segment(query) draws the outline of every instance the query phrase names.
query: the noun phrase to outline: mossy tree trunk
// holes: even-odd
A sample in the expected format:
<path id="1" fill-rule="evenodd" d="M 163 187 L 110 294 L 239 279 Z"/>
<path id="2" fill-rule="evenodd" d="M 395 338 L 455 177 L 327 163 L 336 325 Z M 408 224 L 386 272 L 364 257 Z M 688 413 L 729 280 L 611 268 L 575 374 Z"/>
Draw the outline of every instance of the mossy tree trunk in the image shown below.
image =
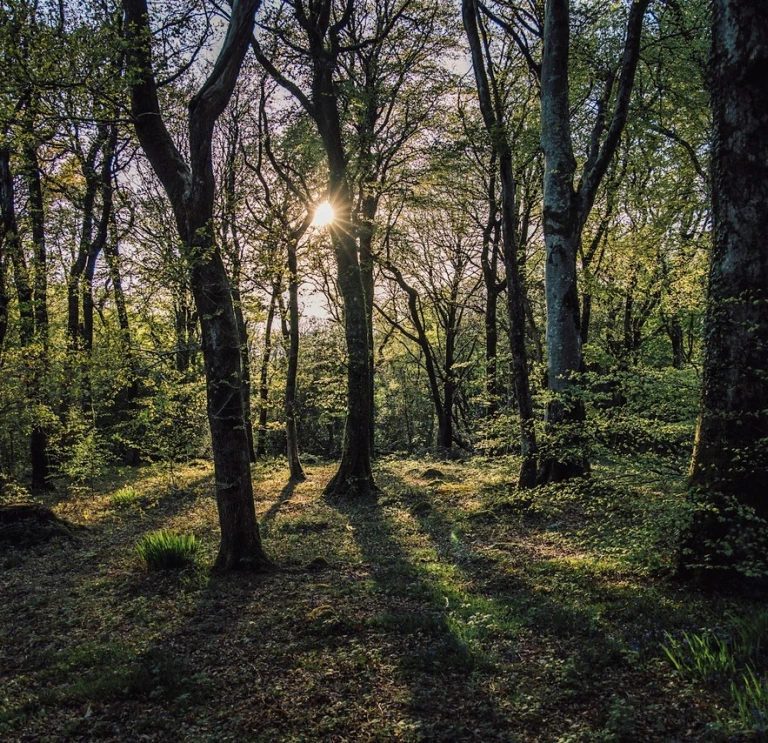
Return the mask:
<path id="1" fill-rule="evenodd" d="M 685 544 L 688 562 L 726 568 L 751 548 L 745 542 L 748 524 L 738 510 L 744 505 L 762 519 L 768 519 L 768 329 L 768 100 L 768 14 L 756 4 L 725 0 L 715 0 L 713 8 L 712 97 L 714 129 L 712 156 L 712 187 L 713 241 L 705 331 L 702 401 L 689 482 L 708 507 L 697 512 Z"/>

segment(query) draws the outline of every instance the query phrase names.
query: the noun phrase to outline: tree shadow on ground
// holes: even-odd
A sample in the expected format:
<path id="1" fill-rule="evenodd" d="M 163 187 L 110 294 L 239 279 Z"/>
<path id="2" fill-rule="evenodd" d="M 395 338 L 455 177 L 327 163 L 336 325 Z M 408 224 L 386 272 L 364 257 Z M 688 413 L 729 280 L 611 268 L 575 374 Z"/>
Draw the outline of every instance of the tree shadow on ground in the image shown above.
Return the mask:
<path id="1" fill-rule="evenodd" d="M 440 505 L 439 491 L 429 487 L 414 487 L 392 472 L 380 472 L 378 478 L 396 507 L 407 512 L 417 524 L 418 531 L 428 538 L 433 556 L 424 567 L 438 580 L 432 585 L 451 602 L 458 605 L 452 620 L 461 635 L 463 624 L 479 647 L 487 648 L 495 674 L 500 678 L 515 677 L 525 691 L 516 704 L 515 716 L 519 715 L 529 736 L 537 730 L 542 719 L 547 721 L 547 735 L 568 734 L 568 720 L 580 720 L 598 734 L 625 740 L 642 733 L 648 739 L 667 740 L 676 733 L 692 735 L 702 724 L 672 708 L 659 690 L 660 681 L 647 672 L 645 662 L 660 657 L 666 631 L 691 627 L 691 619 L 684 602 L 674 600 L 665 587 L 606 575 L 586 567 L 582 562 L 536 552 L 536 538 L 546 530 L 524 525 L 525 535 L 519 532 L 520 522 L 508 524 L 506 550 L 488 550 L 488 545 L 494 546 L 480 524 L 449 520 Z M 668 723 L 657 737 L 647 735 L 659 715 L 667 715 Z M 638 688 L 643 690 L 635 705 L 626 701 L 637 696 Z"/>
<path id="2" fill-rule="evenodd" d="M 293 496 L 297 485 L 300 484 L 300 481 L 291 479 L 285 486 L 276 500 L 263 515 L 260 520 L 261 524 L 266 524 L 274 519 L 284 504 L 288 502 Z"/>
<path id="3" fill-rule="evenodd" d="M 479 647 L 457 629 L 449 613 L 449 600 L 440 594 L 440 587 L 419 569 L 402 544 L 387 510 L 375 502 L 346 502 L 334 505 L 348 520 L 365 565 L 371 572 L 375 591 L 379 594 L 378 613 L 368 618 L 367 625 L 380 640 L 372 638 L 371 643 L 385 642 L 396 655 L 396 677 L 408 688 L 407 718 L 402 731 L 421 740 L 447 741 L 476 739 L 487 740 L 514 740 L 510 722 L 487 690 L 488 671 L 486 656 Z"/>

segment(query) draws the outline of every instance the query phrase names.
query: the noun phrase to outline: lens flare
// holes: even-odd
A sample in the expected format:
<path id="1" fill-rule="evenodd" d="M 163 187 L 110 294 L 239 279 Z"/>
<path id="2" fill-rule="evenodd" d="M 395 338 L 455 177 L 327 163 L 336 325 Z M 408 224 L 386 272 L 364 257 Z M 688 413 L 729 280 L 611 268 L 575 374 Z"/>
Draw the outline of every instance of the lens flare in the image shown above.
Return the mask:
<path id="1" fill-rule="evenodd" d="M 327 200 L 318 205 L 315 210 L 312 226 L 319 227 L 325 227 L 332 223 L 334 218 L 334 210 L 331 204 Z"/>

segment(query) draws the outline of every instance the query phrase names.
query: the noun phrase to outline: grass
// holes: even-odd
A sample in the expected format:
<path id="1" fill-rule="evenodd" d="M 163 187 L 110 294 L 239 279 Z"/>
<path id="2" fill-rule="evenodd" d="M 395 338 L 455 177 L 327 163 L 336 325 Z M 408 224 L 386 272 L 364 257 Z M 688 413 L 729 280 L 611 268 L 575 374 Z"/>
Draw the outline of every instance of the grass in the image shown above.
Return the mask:
<path id="1" fill-rule="evenodd" d="M 226 740 L 583 741 L 707 741 L 765 734 L 767 612 L 758 613 L 748 599 L 706 597 L 669 580 L 681 507 L 677 482 L 653 477 L 641 461 L 597 467 L 592 481 L 520 495 L 513 487 L 516 461 L 483 459 L 460 463 L 391 460 L 380 461 L 376 475 L 383 492 L 377 503 L 328 505 L 320 494 L 334 470 L 333 465 L 309 465 L 307 482 L 289 483 L 287 471 L 276 461 L 254 466 L 254 488 L 264 544 L 279 570 L 264 576 L 207 576 L 217 550 L 217 521 L 210 464 L 200 462 L 179 468 L 174 489 L 158 466 L 124 470 L 100 482 L 98 491 L 56 504 L 57 514 L 89 527 L 77 544 L 62 539 L 29 551 L 0 572 L 0 712 L 0 736 L 5 740 L 62 738 Z M 139 570 L 132 545 L 156 533 L 195 536 L 197 571 Z M 121 492 L 154 493 L 141 509 L 118 506 L 114 498 Z"/>
<path id="2" fill-rule="evenodd" d="M 194 563 L 198 552 L 198 545 L 194 535 L 180 534 L 167 530 L 158 530 L 145 535 L 137 543 L 135 547 L 136 553 L 145 563 L 149 570 L 164 570 L 181 568 Z"/>
<path id="3" fill-rule="evenodd" d="M 118 489 L 110 496 L 109 501 L 113 506 L 120 508 L 126 508 L 131 507 L 141 502 L 142 496 L 140 492 L 134 487 L 130 485 L 127 485 Z"/>

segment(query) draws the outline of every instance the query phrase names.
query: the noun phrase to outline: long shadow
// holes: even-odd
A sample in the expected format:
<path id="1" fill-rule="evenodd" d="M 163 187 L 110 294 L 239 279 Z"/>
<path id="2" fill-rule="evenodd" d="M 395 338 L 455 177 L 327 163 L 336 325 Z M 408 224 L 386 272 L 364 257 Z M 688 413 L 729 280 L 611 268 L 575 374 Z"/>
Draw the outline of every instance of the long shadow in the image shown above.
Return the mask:
<path id="1" fill-rule="evenodd" d="M 409 713 L 413 720 L 414 739 L 434 741 L 487 740 L 515 741 L 510 724 L 483 683 L 486 678 L 485 657 L 455 632 L 437 586 L 421 573 L 399 541 L 385 510 L 377 502 L 345 502 L 333 504 L 348 520 L 363 558 L 370 569 L 378 595 L 376 605 L 387 607 L 387 611 L 369 618 L 368 624 L 375 632 L 384 634 L 398 659 L 397 679 L 406 685 L 410 693 Z M 457 705 L 461 705 L 461 713 L 457 713 Z"/>
<path id="2" fill-rule="evenodd" d="M 261 518 L 261 523 L 266 524 L 274 519 L 283 505 L 291 499 L 295 491 L 296 487 L 300 481 L 291 479 L 282 490 L 278 498 L 269 508 Z"/>
<path id="3" fill-rule="evenodd" d="M 588 720 L 592 729 L 609 729 L 621 694 L 645 685 L 649 697 L 656 695 L 656 682 L 642 674 L 639 666 L 647 659 L 659 655 L 665 631 L 689 625 L 691 620 L 685 608 L 672 606 L 664 591 L 640 585 L 610 584 L 598 575 L 585 573 L 568 564 L 549 561 L 518 543 L 517 564 L 506 565 L 477 550 L 475 540 L 464 536 L 468 523 L 452 523 L 440 510 L 439 493 L 428 487 L 413 487 L 391 472 L 377 476 L 385 488 L 399 495 L 399 505 L 407 510 L 429 538 L 440 560 L 452 565 L 470 588 L 466 603 L 466 613 L 477 611 L 495 615 L 495 626 L 520 635 L 520 651 L 531 661 L 538 653 L 551 669 L 544 678 L 535 678 L 542 664 L 520 664 L 521 657 L 515 653 L 496 658 L 496 667 L 501 675 L 511 672 L 520 679 L 535 669 L 528 691 L 539 697 L 535 703 L 549 719 L 547 733 L 557 735 L 557 720 L 567 717 Z M 628 714 L 644 715 L 644 710 L 627 710 Z M 533 539 L 537 527 L 526 526 Z M 480 531 L 473 523 L 469 529 Z M 658 702 L 662 708 L 667 700 Z"/>

